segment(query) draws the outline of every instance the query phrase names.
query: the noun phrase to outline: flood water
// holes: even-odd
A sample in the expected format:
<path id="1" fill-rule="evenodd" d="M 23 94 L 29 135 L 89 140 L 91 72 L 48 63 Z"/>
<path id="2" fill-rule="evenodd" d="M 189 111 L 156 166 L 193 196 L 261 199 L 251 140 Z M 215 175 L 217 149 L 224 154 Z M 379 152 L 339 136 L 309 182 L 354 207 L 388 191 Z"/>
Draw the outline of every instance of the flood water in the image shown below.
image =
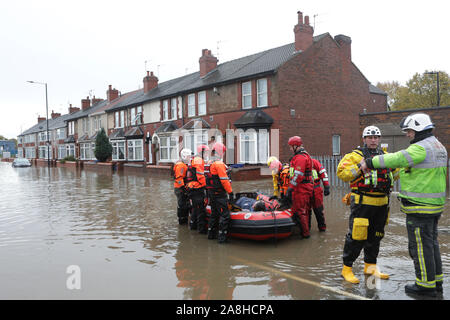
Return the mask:
<path id="1" fill-rule="evenodd" d="M 170 179 L 117 173 L 104 175 L 94 172 L 64 168 L 44 168 L 12 168 L 9 163 L 0 162 L 0 299 L 249 299 L 262 300 L 291 299 L 413 299 L 404 293 L 404 285 L 415 280 L 413 264 L 408 254 L 405 216 L 400 212 L 397 200 L 392 195 L 391 218 L 381 245 L 378 264 L 382 271 L 390 274 L 390 280 L 375 282 L 364 276 L 362 254 L 353 267 L 355 274 L 362 282 L 357 285 L 348 284 L 340 277 L 344 239 L 348 226 L 349 208 L 340 202 L 345 190 L 332 188 L 332 194 L 324 199 L 327 232 L 319 233 L 313 216 L 311 237 L 302 241 L 295 235 L 285 240 L 260 242 L 232 239 L 230 243 L 221 245 L 177 223 L 175 198 Z M 450 217 L 449 202 L 440 221 L 439 237 L 444 273 L 444 299 L 450 299 Z M 234 192 L 255 191 L 271 192 L 271 179 L 261 181 L 233 182 Z M 74 274 L 74 267 L 77 271 L 80 288 L 69 288 L 68 281 Z"/>

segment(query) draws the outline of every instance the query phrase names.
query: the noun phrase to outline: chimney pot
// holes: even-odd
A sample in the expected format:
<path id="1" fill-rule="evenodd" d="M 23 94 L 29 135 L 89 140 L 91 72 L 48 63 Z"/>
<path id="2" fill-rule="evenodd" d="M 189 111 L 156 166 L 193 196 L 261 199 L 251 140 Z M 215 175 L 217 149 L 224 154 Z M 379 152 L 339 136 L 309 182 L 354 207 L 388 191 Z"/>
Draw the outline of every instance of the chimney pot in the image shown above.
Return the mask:
<path id="1" fill-rule="evenodd" d="M 309 20 L 309 16 L 305 16 L 305 25 L 310 25 Z"/>
<path id="2" fill-rule="evenodd" d="M 298 24 L 303 24 L 303 15 L 301 11 L 299 11 L 297 12 L 298 16 Z"/>

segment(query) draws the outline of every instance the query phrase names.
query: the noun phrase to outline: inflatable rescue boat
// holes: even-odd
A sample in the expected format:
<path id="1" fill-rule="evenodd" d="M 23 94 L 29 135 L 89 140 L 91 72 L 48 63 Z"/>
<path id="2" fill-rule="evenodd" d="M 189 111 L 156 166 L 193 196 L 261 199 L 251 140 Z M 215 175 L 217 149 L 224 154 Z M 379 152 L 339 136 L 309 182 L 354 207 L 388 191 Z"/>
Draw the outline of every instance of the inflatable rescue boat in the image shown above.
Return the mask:
<path id="1" fill-rule="evenodd" d="M 292 219 L 293 214 L 292 214 L 291 209 L 281 210 L 253 211 L 248 209 L 244 210 L 239 210 L 239 207 L 233 206 L 233 210 L 231 210 L 230 215 L 231 220 L 230 227 L 230 236 L 236 238 L 255 240 L 281 239 L 289 237 L 292 233 L 295 224 Z M 211 211 L 209 204 L 206 209 L 208 221 Z M 258 194 L 255 199 L 261 199 L 260 195 Z"/>

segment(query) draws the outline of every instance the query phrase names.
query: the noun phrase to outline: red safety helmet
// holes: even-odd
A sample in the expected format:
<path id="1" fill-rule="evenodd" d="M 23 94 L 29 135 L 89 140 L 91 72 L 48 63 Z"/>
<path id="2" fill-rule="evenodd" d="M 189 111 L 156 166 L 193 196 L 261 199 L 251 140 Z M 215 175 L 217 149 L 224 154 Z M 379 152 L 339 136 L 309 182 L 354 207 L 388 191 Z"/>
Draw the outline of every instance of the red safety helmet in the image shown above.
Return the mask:
<path id="1" fill-rule="evenodd" d="M 226 149 L 225 145 L 219 142 L 216 142 L 213 147 L 212 149 L 221 157 L 222 157 L 226 150 Z"/>
<path id="2" fill-rule="evenodd" d="M 299 147 L 303 145 L 301 137 L 297 136 L 294 136 L 289 138 L 288 143 L 291 146 L 299 146 Z"/>
<path id="3" fill-rule="evenodd" d="M 199 145 L 197 148 L 197 152 L 198 154 L 202 154 L 202 152 L 204 152 L 209 151 L 209 147 L 207 145 L 201 144 L 203 145 Z"/>

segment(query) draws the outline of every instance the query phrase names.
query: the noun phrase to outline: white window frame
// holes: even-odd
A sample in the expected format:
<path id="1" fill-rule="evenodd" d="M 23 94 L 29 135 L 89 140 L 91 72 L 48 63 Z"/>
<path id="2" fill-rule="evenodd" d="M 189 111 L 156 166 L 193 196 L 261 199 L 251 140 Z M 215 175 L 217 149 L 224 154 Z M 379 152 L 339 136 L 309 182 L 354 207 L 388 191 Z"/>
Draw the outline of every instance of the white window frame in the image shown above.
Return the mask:
<path id="1" fill-rule="evenodd" d="M 113 140 L 111 142 L 113 150 L 112 155 L 112 160 L 115 161 L 126 161 L 126 141 L 124 140 Z M 121 146 L 123 147 L 123 158 L 118 157 Z"/>
<path id="2" fill-rule="evenodd" d="M 93 155 L 94 153 L 92 149 L 92 143 L 90 142 L 86 142 L 84 143 L 80 143 L 80 160 L 89 160 L 93 159 Z M 93 144 L 94 146 L 95 149 L 95 144 Z"/>
<path id="3" fill-rule="evenodd" d="M 268 106 L 268 83 L 267 78 L 257 79 L 257 107 L 264 107 Z M 265 83 L 265 88 L 260 84 Z"/>
<path id="4" fill-rule="evenodd" d="M 38 147 L 39 153 L 39 159 L 49 159 L 49 156 L 51 152 L 51 147 L 44 146 L 40 146 Z"/>
<path id="5" fill-rule="evenodd" d="M 34 147 L 26 147 L 25 150 L 25 157 L 29 159 L 33 159 L 36 158 L 36 151 Z"/>
<path id="6" fill-rule="evenodd" d="M 208 145 L 208 130 L 202 130 L 196 129 L 192 130 L 191 130 L 184 134 L 183 139 L 183 147 L 191 150 L 195 153 L 197 153 L 197 147 L 202 144 Z"/>
<path id="7" fill-rule="evenodd" d="M 66 146 L 64 145 L 58 145 L 58 159 L 62 159 L 66 157 Z"/>
<path id="8" fill-rule="evenodd" d="M 333 135 L 332 138 L 332 154 L 335 155 L 340 155 L 340 140 L 341 136 L 339 135 Z"/>
<path id="9" fill-rule="evenodd" d="M 17 153 L 19 158 L 23 158 L 24 156 L 24 149 L 21 147 L 18 148 L 18 153 Z"/>
<path id="10" fill-rule="evenodd" d="M 241 90 L 242 88 L 242 109 L 248 109 L 252 108 L 252 82 L 250 81 L 246 81 L 248 82 L 243 82 L 242 85 Z M 249 90 L 243 90 L 247 87 L 247 85 Z M 249 98 L 249 101 L 246 102 L 246 98 Z M 249 106 L 248 104 L 249 102 Z"/>
<path id="11" fill-rule="evenodd" d="M 171 116 L 171 120 L 176 120 L 177 118 L 177 99 L 175 98 L 171 98 L 170 102 Z"/>
<path id="12" fill-rule="evenodd" d="M 266 129 L 261 129 L 257 130 L 253 129 L 247 130 L 239 133 L 239 162 L 244 163 L 253 164 L 266 163 L 269 156 L 269 149 L 270 143 L 269 131 Z"/>
<path id="13" fill-rule="evenodd" d="M 195 94 L 189 94 L 188 97 L 188 117 L 192 117 L 196 115 L 195 108 Z"/>
<path id="14" fill-rule="evenodd" d="M 65 144 L 66 148 L 66 156 L 71 156 L 76 157 L 75 146 L 75 144 L 71 143 L 69 144 Z"/>
<path id="15" fill-rule="evenodd" d="M 75 129 L 75 124 L 74 126 L 75 122 L 73 121 L 69 121 L 68 124 L 68 135 L 71 136 L 69 135 L 74 135 L 75 132 L 74 127 Z"/>
<path id="16" fill-rule="evenodd" d="M 163 122 L 169 120 L 169 100 L 165 99 L 167 100 L 163 100 L 162 107 Z"/>
<path id="17" fill-rule="evenodd" d="M 143 140 L 141 139 L 136 139 L 134 140 L 127 140 L 127 159 L 130 161 L 142 161 L 144 160 L 143 145 Z M 137 157 L 137 149 L 140 149 L 140 157 Z"/>
<path id="18" fill-rule="evenodd" d="M 125 110 L 115 111 L 115 128 L 124 128 L 125 120 Z"/>
<path id="19" fill-rule="evenodd" d="M 198 92 L 198 114 L 199 116 L 206 115 L 207 112 L 206 107 L 207 109 L 206 102 L 206 91 L 202 91 Z"/>
<path id="20" fill-rule="evenodd" d="M 177 161 L 178 156 L 179 152 L 178 147 L 178 137 L 176 136 L 160 136 L 159 138 L 160 144 L 160 148 L 159 152 L 160 162 L 173 162 Z M 167 156 L 166 158 L 163 158 L 163 150 L 166 150 Z"/>

